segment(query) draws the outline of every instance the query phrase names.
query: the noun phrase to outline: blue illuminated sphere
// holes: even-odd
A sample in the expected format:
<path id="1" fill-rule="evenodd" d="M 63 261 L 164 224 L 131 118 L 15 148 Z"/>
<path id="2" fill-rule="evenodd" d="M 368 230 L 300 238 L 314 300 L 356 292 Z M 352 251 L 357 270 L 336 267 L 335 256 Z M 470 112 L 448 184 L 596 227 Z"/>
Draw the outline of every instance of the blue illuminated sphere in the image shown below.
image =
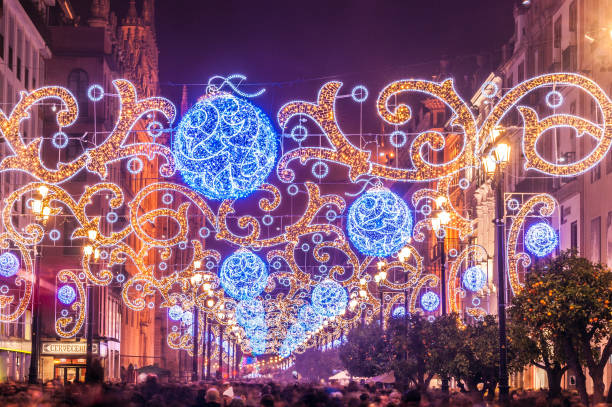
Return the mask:
<path id="1" fill-rule="evenodd" d="M 429 291 L 422 295 L 421 300 L 421 305 L 425 310 L 430 312 L 436 310 L 438 307 L 440 303 L 440 299 L 438 295 L 433 292 Z"/>
<path id="2" fill-rule="evenodd" d="M 298 321 L 302 323 L 307 331 L 314 331 L 322 322 L 322 317 L 314 309 L 311 305 L 307 304 L 302 306 L 298 312 Z"/>
<path id="3" fill-rule="evenodd" d="M 464 286 L 469 290 L 473 292 L 476 292 L 480 290 L 486 285 L 487 281 L 487 276 L 485 272 L 479 266 L 474 266 L 467 269 L 464 274 L 462 280 Z"/>
<path id="4" fill-rule="evenodd" d="M 288 333 L 288 337 L 293 339 L 292 340 L 296 343 L 298 343 L 302 342 L 306 335 L 306 332 L 303 325 L 300 323 L 295 323 L 289 328 Z"/>
<path id="5" fill-rule="evenodd" d="M 19 259 L 13 254 L 9 252 L 6 252 L 0 255 L 0 275 L 4 277 L 11 277 L 15 275 L 18 271 L 20 266 Z"/>
<path id="6" fill-rule="evenodd" d="M 263 321 L 262 323 L 256 324 L 251 324 L 247 327 L 245 328 L 245 332 L 248 338 L 253 339 L 265 340 L 267 336 L 267 326 Z"/>
<path id="7" fill-rule="evenodd" d="M 398 306 L 393 310 L 392 315 L 393 318 L 400 318 L 404 317 L 405 313 L 405 310 L 403 306 Z"/>
<path id="8" fill-rule="evenodd" d="M 76 293 L 73 287 L 69 285 L 63 285 L 58 289 L 57 296 L 59 301 L 65 305 L 69 305 L 73 303 L 75 301 L 76 297 Z"/>
<path id="9" fill-rule="evenodd" d="M 525 235 L 524 242 L 527 250 L 537 257 L 543 257 L 552 253 L 558 244 L 558 237 L 556 232 L 547 222 L 539 222 L 530 227 Z"/>
<path id="10" fill-rule="evenodd" d="M 168 309 L 168 314 L 170 319 L 176 321 L 180 320 L 182 317 L 184 312 L 181 306 L 179 305 L 174 305 Z"/>
<path id="11" fill-rule="evenodd" d="M 337 282 L 330 279 L 326 279 L 315 286 L 315 287 L 312 293 L 312 306 L 316 313 L 324 317 L 332 317 L 343 313 L 347 306 L 348 300 L 348 296 L 346 290 Z"/>
<path id="12" fill-rule="evenodd" d="M 186 311 L 182 314 L 181 318 L 181 322 L 186 325 L 188 325 L 188 326 L 193 324 L 193 320 L 194 316 L 192 312 L 190 311 Z"/>
<path id="13" fill-rule="evenodd" d="M 380 188 L 375 188 L 360 196 L 350 207 L 348 217 L 348 234 L 352 243 L 361 253 L 371 256 L 387 257 L 397 252 L 406 245 L 412 233 L 413 220 L 411 212 L 405 202 L 396 194 L 386 189 Z"/>
<path id="14" fill-rule="evenodd" d="M 265 319 L 265 312 L 264 307 L 261 301 L 254 299 L 248 299 L 242 301 L 237 304 L 235 313 L 236 319 L 239 324 L 244 327 L 259 325 L 263 323 Z"/>
<path id="15" fill-rule="evenodd" d="M 237 300 L 243 300 L 253 298 L 260 294 L 266 288 L 268 277 L 268 272 L 266 264 L 255 254 L 245 249 L 240 249 L 233 254 L 224 261 L 220 270 L 219 275 L 220 283 L 227 295 Z"/>
<path id="16" fill-rule="evenodd" d="M 178 126 L 172 145 L 172 150 L 179 170 L 184 180 L 190 187 L 211 199 L 223 200 L 240 198 L 248 195 L 258 188 L 265 180 L 274 166 L 277 153 L 277 137 L 271 122 L 261 109 L 246 100 L 227 93 L 220 92 L 205 96 L 187 112 Z"/>

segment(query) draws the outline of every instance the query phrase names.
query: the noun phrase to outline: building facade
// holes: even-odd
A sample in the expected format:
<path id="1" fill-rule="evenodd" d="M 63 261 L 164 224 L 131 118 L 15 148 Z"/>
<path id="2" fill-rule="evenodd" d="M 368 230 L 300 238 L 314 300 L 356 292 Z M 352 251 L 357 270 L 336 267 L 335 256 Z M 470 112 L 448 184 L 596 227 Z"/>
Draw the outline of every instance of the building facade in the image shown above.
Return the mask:
<path id="1" fill-rule="evenodd" d="M 40 20 L 32 15 L 32 10 L 45 9 L 45 1 L 32 1 L 27 11 L 19 0 L 5 0 L 0 3 L 0 108 L 7 116 L 18 101 L 20 92 L 31 90 L 44 82 L 45 63 L 52 55 L 40 29 Z M 11 380 L 24 380 L 28 374 L 31 346 L 31 313 L 28 309 L 16 322 L 0 324 L 0 381 Z M 35 107 L 32 111 L 32 118 L 25 123 L 22 131 L 26 140 L 31 140 L 43 130 L 43 117 Z M 28 177 L 24 174 L 9 173 L 5 172 L 0 175 L 0 195 L 5 195 L 16 185 L 23 185 Z M 20 202 L 14 211 L 13 221 L 16 226 L 22 227 L 31 222 L 32 217 L 27 216 L 26 202 Z M 8 148 L 4 140 L 0 140 L 0 154 L 6 157 Z"/>

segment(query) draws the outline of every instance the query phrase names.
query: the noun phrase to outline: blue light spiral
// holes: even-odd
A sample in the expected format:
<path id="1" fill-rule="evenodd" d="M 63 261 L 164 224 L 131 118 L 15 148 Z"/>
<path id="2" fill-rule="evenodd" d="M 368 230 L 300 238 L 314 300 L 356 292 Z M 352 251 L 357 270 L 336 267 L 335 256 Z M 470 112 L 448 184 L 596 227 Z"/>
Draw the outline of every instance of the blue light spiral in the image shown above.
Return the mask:
<path id="1" fill-rule="evenodd" d="M 462 280 L 464 286 L 469 290 L 473 292 L 476 292 L 480 290 L 486 285 L 487 281 L 487 276 L 485 272 L 479 266 L 474 266 L 467 269 L 464 274 Z"/>
<path id="2" fill-rule="evenodd" d="M 543 257 L 552 253 L 558 244 L 558 237 L 556 232 L 547 222 L 539 222 L 530 227 L 525 235 L 524 242 L 528 251 L 538 257 Z"/>
<path id="3" fill-rule="evenodd" d="M 332 317 L 341 314 L 346 309 L 348 301 L 348 296 L 346 290 L 337 282 L 331 279 L 327 279 L 316 285 L 312 293 L 312 307 L 316 313 L 324 317 Z"/>
<path id="4" fill-rule="evenodd" d="M 13 254 L 9 252 L 6 252 L 0 255 L 0 275 L 4 277 L 11 277 L 15 275 L 18 271 L 20 266 L 19 259 Z"/>
<path id="5" fill-rule="evenodd" d="M 57 295 L 58 299 L 61 303 L 65 305 L 69 305 L 73 303 L 75 301 L 76 297 L 76 293 L 73 287 L 69 285 L 62 285 L 58 290 Z"/>
<path id="6" fill-rule="evenodd" d="M 227 295 L 237 300 L 243 300 L 253 298 L 260 294 L 267 285 L 268 275 L 267 265 L 255 254 L 245 249 L 240 249 L 233 254 L 224 261 L 219 272 L 220 283 Z"/>
<path id="7" fill-rule="evenodd" d="M 204 97 L 188 111 L 179 124 L 172 146 L 177 165 L 184 180 L 190 187 L 211 199 L 235 199 L 249 195 L 261 185 L 274 167 L 278 146 L 277 135 L 270 120 L 263 111 L 249 101 L 224 92 L 217 92 Z"/>
<path id="8" fill-rule="evenodd" d="M 399 251 L 408 241 L 412 233 L 413 220 L 411 212 L 405 202 L 396 194 L 386 189 L 376 188 L 370 190 L 358 198 L 350 207 L 348 217 L 348 234 L 351 241 L 356 248 L 365 255 L 386 257 Z"/>
<path id="9" fill-rule="evenodd" d="M 440 303 L 440 299 L 438 295 L 436 293 L 429 291 L 422 295 L 421 300 L 421 305 L 425 310 L 430 312 L 436 310 L 438 307 Z"/>

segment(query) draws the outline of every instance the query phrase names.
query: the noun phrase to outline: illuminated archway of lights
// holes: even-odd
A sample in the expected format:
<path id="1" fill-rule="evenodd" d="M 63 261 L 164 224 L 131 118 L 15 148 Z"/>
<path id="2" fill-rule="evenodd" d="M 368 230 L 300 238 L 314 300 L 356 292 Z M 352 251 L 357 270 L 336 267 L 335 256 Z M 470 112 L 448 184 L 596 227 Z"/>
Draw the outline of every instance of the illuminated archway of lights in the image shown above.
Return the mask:
<path id="1" fill-rule="evenodd" d="M 40 246 L 52 245 L 67 234 L 75 246 L 83 246 L 77 265 L 56 272 L 56 288 L 61 291 L 56 307 L 56 333 L 62 337 L 75 336 L 85 321 L 87 285 L 119 285 L 125 305 L 136 311 L 161 307 L 167 312 L 170 328 L 167 341 L 171 347 L 192 352 L 194 309 L 200 320 L 210 322 L 218 353 L 222 326 L 225 338 L 232 338 L 246 351 L 256 353 L 280 352 L 284 356 L 323 343 L 333 344 L 361 320 L 372 321 L 380 308 L 379 289 L 385 290 L 384 312 L 387 317 L 406 300 L 410 315 L 433 308 L 440 284 L 448 284 L 451 311 L 464 293 L 459 278 L 475 259 L 485 256 L 478 247 L 469 247 L 453 262 L 451 280 L 440 282 L 436 275 L 424 272 L 423 258 L 410 243 L 402 248 L 403 260 L 392 252 L 381 258 L 355 252 L 348 240 L 344 220 L 348 201 L 353 202 L 359 194 L 325 193 L 322 187 L 334 166 L 348 168 L 347 184 L 363 192 L 370 182 L 427 182 L 409 198 L 415 218 L 411 233 L 418 242 L 433 232 L 433 219 L 440 210 L 448 212 L 450 220 L 440 230 L 456 230 L 462 242 L 474 233 L 474 220 L 466 218 L 455 206 L 450 192 L 458 176 L 461 189 L 469 187 L 469 180 L 461 178 L 469 168 L 479 167 L 492 141 L 493 131 L 510 111 L 517 108 L 525 123 L 522 145 L 526 168 L 553 176 L 575 176 L 596 166 L 609 150 L 612 139 L 612 103 L 604 91 L 591 80 L 578 74 L 554 73 L 525 80 L 498 99 L 489 99 L 493 106 L 484 121 L 477 122 L 468 103 L 455 90 L 453 81 L 401 80 L 388 84 L 375 101 L 379 117 L 398 131 L 413 116 L 409 105 L 389 103 L 405 93 L 417 93 L 441 100 L 452 113 L 452 124 L 464 142 L 458 154 L 442 164 L 429 161 L 430 153 L 445 148 L 446 136 L 434 131 L 424 131 L 411 139 L 395 137 L 395 148 L 405 149 L 412 163 L 407 169 L 380 164 L 370 151 L 354 145 L 340 128 L 335 110 L 343 83 L 333 81 L 323 85 L 315 102 L 293 101 L 281 107 L 276 118 L 284 135 L 275 171 L 266 178 L 268 162 L 261 162 L 256 182 L 243 184 L 243 190 L 232 197 L 245 195 L 258 205 L 245 210 L 240 200 L 209 200 L 173 176 L 185 165 L 168 146 L 177 109 L 163 97 L 140 98 L 129 80 L 114 80 L 114 90 L 95 85 L 91 90 L 89 104 L 101 103 L 109 97 L 120 101 L 113 130 L 95 134 L 78 157 L 49 164 L 47 150 L 60 151 L 72 142 L 68 134 L 79 116 L 77 100 L 67 89 L 54 85 L 23 93 L 11 112 L 0 112 L 0 131 L 9 153 L 0 160 L 0 172 L 20 173 L 26 182 L 13 186 L 2 202 L 3 231 L 0 237 L 0 322 L 16 321 L 30 305 L 35 258 Z M 574 115 L 556 114 L 541 118 L 531 107 L 519 105 L 531 91 L 550 88 L 574 87 L 594 101 L 603 118 L 598 124 Z M 551 217 L 556 205 L 552 197 L 542 194 L 518 205 L 509 230 L 507 249 L 510 286 L 515 292 L 521 288 L 520 276 L 532 259 L 521 250 L 520 239 L 527 216 Z M 264 264 L 269 276 L 256 290 L 246 296 L 226 295 L 218 277 L 219 269 L 229 254 L 239 250 L 253 252 Z M 536 151 L 537 141 L 550 129 L 564 126 L 592 136 L 597 143 L 583 159 L 569 163 L 550 162 Z M 20 131 L 35 105 L 58 104 L 53 139 L 26 139 Z M 324 315 L 316 312 L 320 299 L 311 295 L 323 281 L 334 281 L 342 306 Z M 236 311 L 240 301 L 260 301 L 255 324 L 237 323 Z M 322 130 L 322 139 L 316 148 L 308 144 L 308 122 Z M 244 127 L 228 125 L 222 136 L 238 144 L 249 137 L 232 137 L 232 131 L 258 131 Z M 31 216 L 20 217 L 21 224 L 14 224 L 13 209 L 24 201 Z M 296 180 L 295 162 L 314 165 L 305 179 Z M 344 99 L 348 103 L 366 103 L 368 89 L 360 85 L 359 95 Z M 197 139 L 187 146 L 196 160 L 203 153 Z M 77 174 L 88 173 L 86 186 L 70 182 Z M 284 199 L 294 208 L 292 217 L 284 216 Z M 223 198 L 208 184 L 209 197 Z M 373 274 L 383 271 L 387 274 L 375 283 Z M 200 330 L 197 340 L 204 341 L 206 333 Z M 265 160 L 270 156 L 254 154 Z"/>

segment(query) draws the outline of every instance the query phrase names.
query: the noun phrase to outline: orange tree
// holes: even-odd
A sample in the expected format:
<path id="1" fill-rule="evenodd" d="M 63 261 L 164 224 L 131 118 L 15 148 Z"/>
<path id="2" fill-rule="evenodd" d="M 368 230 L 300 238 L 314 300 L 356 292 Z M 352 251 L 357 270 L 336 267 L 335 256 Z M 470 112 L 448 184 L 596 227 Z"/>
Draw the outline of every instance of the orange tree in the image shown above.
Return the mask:
<path id="1" fill-rule="evenodd" d="M 564 369 L 564 361 L 576 374 L 576 383 L 583 403 L 587 404 L 586 379 L 583 367 L 587 368 L 589 374 L 593 381 L 593 404 L 603 401 L 604 386 L 603 375 L 605 366 L 612 353 L 611 329 L 612 313 L 610 306 L 612 299 L 612 274 L 604 265 L 595 263 L 578 256 L 575 252 L 567 251 L 545 263 L 535 265 L 528 276 L 524 290 L 513 298 L 510 313 L 512 323 L 516 325 L 517 332 L 528 336 L 534 353 L 534 361 L 545 366 L 547 362 L 552 369 Z"/>
<path id="2" fill-rule="evenodd" d="M 341 346 L 339 355 L 341 361 L 344 366 L 352 376 L 367 377 L 375 376 L 388 371 L 390 360 L 389 345 L 385 334 L 379 326 L 372 324 L 373 325 L 358 326 L 349 332 L 346 343 Z"/>

